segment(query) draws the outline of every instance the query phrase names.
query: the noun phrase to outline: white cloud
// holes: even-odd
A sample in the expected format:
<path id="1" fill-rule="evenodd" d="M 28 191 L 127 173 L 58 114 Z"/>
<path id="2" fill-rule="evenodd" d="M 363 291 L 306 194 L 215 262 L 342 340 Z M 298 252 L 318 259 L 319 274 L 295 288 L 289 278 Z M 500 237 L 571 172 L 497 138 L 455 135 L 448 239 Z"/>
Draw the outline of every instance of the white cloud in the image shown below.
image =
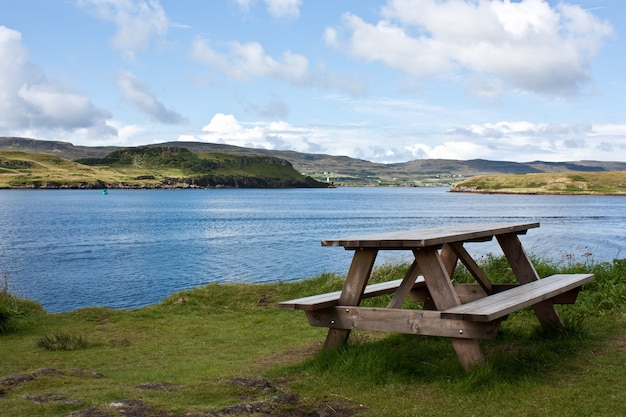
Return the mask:
<path id="1" fill-rule="evenodd" d="M 256 42 L 242 43 L 235 41 L 229 43 L 227 52 L 223 54 L 218 52 L 212 48 L 209 42 L 199 38 L 195 40 L 191 54 L 192 58 L 211 66 L 215 67 L 221 71 L 230 75 L 235 78 L 243 80 L 256 76 L 270 78 L 281 79 L 291 83 L 302 83 L 309 77 L 308 60 L 303 56 L 288 51 L 284 53 L 280 59 L 276 59 L 266 54 L 262 46 Z"/>
<path id="2" fill-rule="evenodd" d="M 354 127 L 346 131 L 343 127 L 325 126 L 294 126 L 284 121 L 264 122 L 249 122 L 243 123 L 237 120 L 235 115 L 218 113 L 211 120 L 201 131 L 194 135 L 185 134 L 179 136 L 178 141 L 199 141 L 217 143 L 223 143 L 238 146 L 263 149 L 278 150 L 291 150 L 308 153 L 322 153 L 326 151 L 332 151 L 340 155 L 348 155 L 354 148 L 360 144 L 360 139 L 345 132 L 354 132 Z"/>
<path id="3" fill-rule="evenodd" d="M 506 83 L 514 89 L 549 95 L 570 96 L 577 95 L 589 80 L 590 59 L 599 52 L 604 40 L 613 33 L 611 25 L 578 6 L 560 4 L 553 8 L 545 0 L 523 0 L 517 3 L 506 0 L 483 1 L 390 0 L 382 10 L 383 19 L 374 25 L 353 14 L 345 14 L 340 28 L 326 28 L 325 39 L 328 45 L 344 50 L 354 57 L 368 61 L 380 61 L 391 67 L 404 71 L 414 77 L 434 77 L 452 73 L 463 74 L 468 71 L 480 75 L 482 79 L 493 77 Z"/>
<path id="4" fill-rule="evenodd" d="M 180 135 L 179 141 L 198 141 L 228 144 L 245 147 L 343 155 L 384 163 L 404 162 L 415 159 L 484 159 L 526 162 L 535 160 L 552 161 L 597 160 L 617 160 L 616 153 L 626 151 L 626 125 L 550 124 L 522 121 L 505 121 L 472 125 L 446 131 L 388 130 L 372 125 L 356 124 L 334 125 L 313 125 L 299 126 L 280 121 L 274 122 L 241 122 L 233 115 L 217 113 L 201 131 L 194 135 Z"/>
<path id="5" fill-rule="evenodd" d="M 184 118 L 179 114 L 173 110 L 167 109 L 154 95 L 144 81 L 140 79 L 128 71 L 118 71 L 117 84 L 126 99 L 142 111 L 147 114 L 152 118 L 162 123 L 171 124 L 175 124 L 183 122 Z"/>
<path id="6" fill-rule="evenodd" d="M 48 79 L 41 68 L 31 62 L 29 52 L 22 44 L 21 33 L 0 25 L 0 128 L 9 129 L 15 132 L 34 132 L 47 129 L 74 132 L 85 129 L 94 133 L 107 135 L 114 134 L 114 130 L 106 122 L 111 118 L 110 114 L 94 105 L 87 96 L 77 91 L 71 86 L 62 84 Z"/>
<path id="7" fill-rule="evenodd" d="M 190 54 L 191 58 L 238 80 L 248 80 L 255 77 L 259 77 L 277 80 L 300 87 L 339 89 L 356 95 L 364 93 L 364 87 L 356 77 L 338 76 L 333 74 L 312 72 L 309 68 L 309 62 L 305 56 L 289 51 L 284 52 L 280 58 L 275 58 L 267 54 L 262 45 L 257 42 L 250 42 L 244 43 L 233 41 L 223 45 L 225 50 L 221 52 L 215 49 L 208 40 L 197 38 L 194 42 Z"/>
<path id="8" fill-rule="evenodd" d="M 276 18 L 297 18 L 300 13 L 300 7 L 302 3 L 302 0 L 262 0 L 270 14 Z M 254 0 L 231 0 L 235 3 L 245 12 L 248 12 L 256 1 Z"/>
<path id="9" fill-rule="evenodd" d="M 626 149 L 626 125 L 593 125 L 582 123 L 535 123 L 527 121 L 501 121 L 494 123 L 486 123 L 479 125 L 472 125 L 447 132 L 449 140 L 437 149 L 431 149 L 426 153 L 427 157 L 439 157 L 442 152 L 448 155 L 455 155 L 457 149 L 462 149 L 459 159 L 468 159 L 475 157 L 524 162 L 535 160 L 554 161 L 597 160 L 619 160 L 614 153 Z M 471 147 L 463 147 L 468 141 L 477 146 L 473 151 Z"/>
<path id="10" fill-rule="evenodd" d="M 166 15 L 158 0 L 78 0 L 79 5 L 88 9 L 101 19 L 113 22 L 116 26 L 116 32 L 112 41 L 113 47 L 121 52 L 123 56 L 129 59 L 135 59 L 137 53 L 146 49 L 154 36 L 165 34 L 170 26 Z"/>
<path id="11" fill-rule="evenodd" d="M 243 125 L 236 119 L 234 115 L 229 115 L 218 113 L 211 119 L 210 123 L 202 128 L 203 133 L 199 137 L 201 140 L 220 143 L 226 143 L 237 146 L 266 149 L 281 149 L 284 147 L 288 149 L 298 148 L 299 144 L 294 141 L 298 135 L 289 125 L 283 122 L 265 123 L 254 123 L 247 127 Z M 291 145 L 286 145 L 289 141 Z"/>

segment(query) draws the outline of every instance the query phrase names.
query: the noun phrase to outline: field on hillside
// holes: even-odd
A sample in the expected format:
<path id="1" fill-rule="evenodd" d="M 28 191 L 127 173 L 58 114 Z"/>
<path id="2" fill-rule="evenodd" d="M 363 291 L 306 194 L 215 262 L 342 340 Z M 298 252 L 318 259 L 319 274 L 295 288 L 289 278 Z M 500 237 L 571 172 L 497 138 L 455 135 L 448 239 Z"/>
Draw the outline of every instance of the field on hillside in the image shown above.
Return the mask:
<path id="1" fill-rule="evenodd" d="M 578 172 L 502 175 L 486 175 L 476 176 L 452 185 L 451 191 L 458 192 L 497 193 L 518 194 L 571 194 L 588 195 L 595 194 L 626 195 L 626 171 L 610 171 L 608 172 Z"/>
<path id="2" fill-rule="evenodd" d="M 195 153 L 179 147 L 134 148 L 116 151 L 104 158 L 88 158 L 72 161 L 51 154 L 16 151 L 0 151 L 0 188 L 68 188 L 72 189 L 137 188 L 199 188 L 222 187 L 263 188 L 308 187 L 327 187 L 328 185 L 299 174 L 288 161 L 272 157 L 237 156 L 222 154 Z"/>

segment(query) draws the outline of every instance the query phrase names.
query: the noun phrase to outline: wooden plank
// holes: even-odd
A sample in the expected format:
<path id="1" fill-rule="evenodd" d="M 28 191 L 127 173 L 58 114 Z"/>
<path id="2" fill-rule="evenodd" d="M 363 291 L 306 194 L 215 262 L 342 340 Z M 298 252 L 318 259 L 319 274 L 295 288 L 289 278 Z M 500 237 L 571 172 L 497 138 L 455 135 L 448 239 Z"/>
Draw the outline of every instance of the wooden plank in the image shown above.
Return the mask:
<path id="1" fill-rule="evenodd" d="M 400 308 L 411 291 L 415 286 L 420 270 L 416 262 L 414 261 L 405 275 L 389 303 L 387 308 Z M 423 276 L 421 280 L 423 283 Z"/>
<path id="2" fill-rule="evenodd" d="M 458 297 L 461 303 L 466 303 L 488 296 L 478 284 L 453 284 L 454 290 Z M 410 297 L 413 302 L 424 302 L 431 298 L 428 289 L 424 285 L 418 286 L 417 285 L 410 291 Z M 502 290 L 511 288 L 520 284 L 493 284 L 494 292 L 498 292 Z"/>
<path id="3" fill-rule="evenodd" d="M 437 250 L 431 247 L 420 250 L 414 252 L 416 260 L 422 272 L 428 288 L 437 310 L 445 310 L 456 306 L 460 304 L 460 300 L 453 287 L 445 266 L 441 259 Z M 476 339 L 465 339 L 451 338 L 452 345 L 464 370 L 467 371 L 474 367 L 485 363 L 485 358 Z"/>
<path id="4" fill-rule="evenodd" d="M 507 223 L 499 224 L 490 224 L 460 225 L 453 226 L 395 232 L 363 236 L 323 240 L 321 246 L 342 246 L 348 249 L 361 248 L 402 249 L 422 248 L 434 246 L 440 246 L 446 243 L 468 241 L 479 241 L 488 240 L 492 237 L 501 234 L 509 233 L 522 234 L 531 228 L 539 227 L 539 223 Z"/>
<path id="5" fill-rule="evenodd" d="M 306 313 L 310 326 L 329 327 L 336 329 L 353 329 L 445 337 L 460 339 L 495 339 L 499 322 L 482 323 L 459 320 L 442 319 L 437 311 L 359 307 L 349 306 L 338 306 Z"/>
<path id="6" fill-rule="evenodd" d="M 526 284 L 518 286 L 491 296 L 482 298 L 466 304 L 447 310 L 447 312 L 453 311 L 456 313 L 472 313 L 479 314 L 483 312 L 489 314 L 495 311 L 504 310 L 515 307 L 519 304 L 519 309 L 523 308 L 536 302 L 545 299 L 551 298 L 556 295 L 581 285 L 593 278 L 593 275 L 577 274 L 563 274 L 561 275 L 556 275 Z M 505 311 L 503 315 L 507 314 L 512 311 Z"/>
<path id="7" fill-rule="evenodd" d="M 458 261 L 459 257 L 458 256 L 453 249 L 450 244 L 444 244 L 441 249 L 440 256 L 442 262 L 449 277 L 453 277 Z M 413 251 L 415 256 L 415 249 L 414 251 Z"/>
<path id="8" fill-rule="evenodd" d="M 282 302 L 278 304 L 278 308 L 286 309 L 310 311 L 334 306 L 338 305 L 341 290 L 333 292 L 310 296 L 300 298 Z M 369 298 L 394 293 L 401 284 L 402 279 L 389 281 L 367 285 L 363 294 L 362 298 Z M 416 289 L 425 286 L 424 278 L 420 276 L 415 279 L 412 289 Z"/>
<path id="9" fill-rule="evenodd" d="M 416 260 L 421 270 L 431 296 L 438 310 L 444 310 L 459 305 L 460 301 L 458 297 L 454 291 L 452 283 L 445 267 L 436 249 L 430 248 L 415 251 Z"/>
<path id="10" fill-rule="evenodd" d="M 539 277 L 533 265 L 525 252 L 517 235 L 512 233 L 510 234 L 497 235 L 497 239 L 510 265 L 520 284 L 524 284 L 538 280 Z M 534 312 L 541 324 L 546 330 L 555 329 L 563 330 L 565 327 L 551 300 L 545 300 L 532 306 Z"/>
<path id="11" fill-rule="evenodd" d="M 511 313 L 569 291 L 594 279 L 594 274 L 558 274 L 536 281 L 530 282 L 490 296 L 478 299 L 469 303 L 454 307 L 441 312 L 441 318 L 487 322 L 501 318 Z"/>
<path id="12" fill-rule="evenodd" d="M 555 304 L 574 304 L 580 291 L 582 287 L 577 287 L 573 289 L 564 293 L 558 295 L 552 298 L 551 301 Z"/>
<path id="13" fill-rule="evenodd" d="M 333 292 L 310 296 L 300 298 L 278 303 L 278 307 L 284 309 L 293 309 L 309 311 L 330 307 L 337 305 L 341 292 L 340 290 Z"/>
<path id="14" fill-rule="evenodd" d="M 484 272 L 476 263 L 470 255 L 463 246 L 462 242 L 456 242 L 448 244 L 449 245 L 479 284 L 487 294 L 493 294 L 493 285 Z"/>
<path id="15" fill-rule="evenodd" d="M 462 304 L 470 302 L 488 296 L 478 284 L 453 284 L 455 292 L 456 292 Z M 551 299 L 554 304 L 573 304 L 581 287 L 577 287 L 569 291 L 555 296 Z M 416 285 L 411 291 L 410 296 L 412 301 L 417 302 L 423 302 L 427 300 L 430 295 L 427 288 L 423 285 Z M 518 286 L 521 284 L 493 284 L 494 293 L 501 292 Z"/>
<path id="16" fill-rule="evenodd" d="M 339 298 L 339 304 L 344 305 L 355 306 L 359 304 L 372 271 L 378 250 L 376 249 L 361 249 L 355 251 L 354 255 Z M 336 350 L 346 343 L 350 333 L 350 329 L 334 329 L 330 328 L 323 346 L 327 349 L 331 349 Z"/>

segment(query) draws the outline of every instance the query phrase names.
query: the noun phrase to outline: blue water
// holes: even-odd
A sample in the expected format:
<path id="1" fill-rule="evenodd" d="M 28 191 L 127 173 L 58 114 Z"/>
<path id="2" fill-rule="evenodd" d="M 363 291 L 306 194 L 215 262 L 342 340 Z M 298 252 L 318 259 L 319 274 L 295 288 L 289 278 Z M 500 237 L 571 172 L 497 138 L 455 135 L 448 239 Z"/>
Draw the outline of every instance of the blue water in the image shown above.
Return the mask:
<path id="1" fill-rule="evenodd" d="M 493 222 L 540 222 L 541 226 L 521 238 L 528 252 L 554 260 L 570 259 L 605 261 L 626 257 L 626 198 L 596 196 L 504 196 L 448 193 L 446 189 L 412 188 L 338 188 L 332 189 L 247 190 L 111 190 L 107 196 L 98 191 L 70 190 L 42 190 L 34 191 L 0 190 L 0 277 L 7 277 L 10 291 L 22 297 L 38 301 L 50 312 L 67 311 L 89 306 L 103 306 L 115 308 L 134 308 L 158 302 L 174 292 L 213 282 L 247 282 L 254 283 L 299 280 L 325 272 L 346 273 L 352 253 L 336 247 L 321 247 L 320 240 L 347 236 L 446 225 Z M 470 245 L 469 250 L 477 256 L 490 252 L 500 254 L 496 243 Z M 378 263 L 404 261 L 406 254 L 391 252 L 381 257 Z"/>

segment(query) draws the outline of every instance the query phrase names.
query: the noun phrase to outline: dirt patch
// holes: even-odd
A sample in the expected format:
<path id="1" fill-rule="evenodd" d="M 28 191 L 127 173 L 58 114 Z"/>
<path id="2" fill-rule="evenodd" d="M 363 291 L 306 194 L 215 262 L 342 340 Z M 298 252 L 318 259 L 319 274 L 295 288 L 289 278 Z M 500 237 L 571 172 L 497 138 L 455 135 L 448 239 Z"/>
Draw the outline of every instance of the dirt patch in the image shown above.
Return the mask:
<path id="1" fill-rule="evenodd" d="M 2 386 L 6 389 L 7 388 L 11 388 L 34 379 L 33 375 L 27 374 L 14 374 L 0 379 L 0 386 Z"/>
<path id="2" fill-rule="evenodd" d="M 41 404 L 81 404 L 83 401 L 79 399 L 69 398 L 65 395 L 61 393 L 57 392 L 46 392 L 44 393 L 40 393 L 28 395 L 26 398 L 34 402 Z"/>
<path id="3" fill-rule="evenodd" d="M 168 414 L 151 408 L 145 405 L 141 400 L 133 399 L 126 399 L 114 402 L 107 405 L 107 411 L 91 408 L 76 411 L 66 415 L 63 417 L 146 417 L 172 417 Z"/>
<path id="4" fill-rule="evenodd" d="M 261 390 L 266 391 L 272 392 L 276 392 L 277 388 L 268 380 L 264 378 L 253 379 L 247 378 L 238 377 L 235 377 L 228 380 L 231 384 L 253 389 Z"/>
<path id="5" fill-rule="evenodd" d="M 303 403 L 296 394 L 285 391 L 268 379 L 260 378 L 233 377 L 224 382 L 242 387 L 250 391 L 251 395 L 246 395 L 247 400 L 262 398 L 254 401 L 243 402 L 216 410 L 208 409 L 191 411 L 181 414 L 174 414 L 153 408 L 138 399 L 123 399 L 98 408 L 93 407 L 77 410 L 64 417 L 199 417 L 244 416 L 248 415 L 282 417 L 353 417 L 360 414 L 361 408 L 344 401 L 331 401 L 316 405 Z M 15 386 L 28 383 L 40 377 L 52 375 L 106 378 L 101 373 L 80 368 L 65 370 L 59 370 L 52 368 L 41 368 L 29 374 L 15 374 L 0 379 L 0 397 L 8 395 Z M 63 405 L 82 404 L 83 400 L 75 398 L 70 398 L 61 392 L 51 391 L 27 395 L 26 399 L 44 405 Z M 171 392 L 180 389 L 176 385 L 163 382 L 151 382 L 136 386 L 137 389 Z"/>
<path id="6" fill-rule="evenodd" d="M 53 375 L 64 375 L 85 376 L 97 378 L 105 378 L 105 376 L 99 372 L 86 370 L 81 368 L 76 368 L 65 371 L 54 369 L 56 368 L 40 368 L 29 374 L 16 374 L 0 378 L 0 397 L 6 396 L 17 386 L 34 380 L 39 377 Z M 35 396 L 40 395 L 40 398 L 45 398 L 47 394 L 34 394 Z M 71 400 L 70 404 L 76 403 L 75 400 Z M 41 401 L 44 402 L 52 402 L 51 400 L 49 401 Z M 41 402 L 34 399 L 33 400 L 37 402 Z"/>
<path id="7" fill-rule="evenodd" d="M 85 409 L 74 412 L 66 415 L 65 417 L 111 417 L 109 413 L 93 408 L 87 408 L 89 409 Z"/>
<path id="8" fill-rule="evenodd" d="M 16 375 L 11 375 L 0 379 L 0 398 L 6 396 L 10 393 L 13 388 L 23 383 L 33 380 L 35 378 L 31 375 L 27 374 L 14 374 Z"/>
<path id="9" fill-rule="evenodd" d="M 158 391 L 173 392 L 177 390 L 177 387 L 173 384 L 168 383 L 164 382 L 153 382 L 149 383 L 141 384 L 137 386 L 135 388 L 147 390 Z"/>
<path id="10" fill-rule="evenodd" d="M 152 409 L 144 405 L 144 404 L 141 400 L 133 399 L 127 399 L 109 404 L 109 408 L 113 412 L 112 416 L 141 417 L 169 417 L 170 415 L 164 412 Z"/>
<path id="11" fill-rule="evenodd" d="M 322 349 L 323 342 L 320 341 L 311 343 L 311 344 L 275 353 L 270 354 L 257 360 L 251 369 L 251 372 L 255 373 L 259 373 L 270 367 L 273 367 L 277 365 L 287 365 L 299 363 L 315 355 L 318 351 Z"/>

